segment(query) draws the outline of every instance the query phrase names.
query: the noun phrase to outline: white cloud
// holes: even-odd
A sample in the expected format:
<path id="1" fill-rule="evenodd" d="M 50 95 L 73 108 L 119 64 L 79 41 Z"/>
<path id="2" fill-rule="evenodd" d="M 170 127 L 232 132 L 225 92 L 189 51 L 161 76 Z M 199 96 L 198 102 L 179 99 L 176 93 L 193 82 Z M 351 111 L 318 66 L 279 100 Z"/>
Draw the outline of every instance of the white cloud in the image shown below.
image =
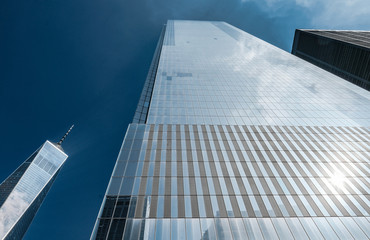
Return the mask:
<path id="1" fill-rule="evenodd" d="M 270 16 L 275 17 L 283 16 L 290 11 L 297 11 L 297 7 L 302 9 L 305 14 L 311 18 L 311 25 L 316 28 L 348 29 L 365 28 L 370 29 L 370 9 L 369 0 L 241 0 L 241 2 L 253 2 L 259 6 L 263 11 L 267 12 Z"/>
<path id="2" fill-rule="evenodd" d="M 318 1 L 312 0 L 295 0 L 295 2 L 297 5 L 309 8 L 310 7 Z"/>
<path id="3" fill-rule="evenodd" d="M 337 0 L 327 1 L 317 0 L 317 9 L 319 9 L 317 16 L 312 19 L 312 24 L 316 26 L 325 25 L 328 27 L 351 28 L 358 26 L 363 26 L 366 24 L 369 28 L 370 24 L 370 6 L 368 0 Z"/>

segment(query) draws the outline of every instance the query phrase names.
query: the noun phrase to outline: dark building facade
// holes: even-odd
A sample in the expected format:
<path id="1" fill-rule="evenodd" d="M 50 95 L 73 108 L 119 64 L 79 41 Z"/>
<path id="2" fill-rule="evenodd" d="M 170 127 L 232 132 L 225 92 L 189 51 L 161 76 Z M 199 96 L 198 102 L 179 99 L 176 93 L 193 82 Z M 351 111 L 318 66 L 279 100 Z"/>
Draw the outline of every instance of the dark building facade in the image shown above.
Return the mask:
<path id="1" fill-rule="evenodd" d="M 317 30 L 309 30 L 297 29 L 295 33 L 294 41 L 291 53 L 332 73 L 349 81 L 365 89 L 370 90 L 370 31 L 339 31 Z"/>
<path id="2" fill-rule="evenodd" d="M 6 179 L 0 185 L 0 239 L 9 240 L 13 240 L 22 239 L 51 187 L 61 168 L 68 156 L 64 152 L 61 146 L 62 142 L 69 132 L 69 130 L 59 143 L 54 143 L 47 141 L 38 149 L 20 166 Z"/>
<path id="3" fill-rule="evenodd" d="M 223 22 L 193 21 L 173 21 L 169 20 L 162 32 L 138 105 L 133 121 L 128 127 L 90 239 L 108 240 L 115 239 L 191 240 L 200 239 L 368 239 L 370 235 L 369 169 L 370 113 L 370 93 L 330 73 L 232 26 Z"/>

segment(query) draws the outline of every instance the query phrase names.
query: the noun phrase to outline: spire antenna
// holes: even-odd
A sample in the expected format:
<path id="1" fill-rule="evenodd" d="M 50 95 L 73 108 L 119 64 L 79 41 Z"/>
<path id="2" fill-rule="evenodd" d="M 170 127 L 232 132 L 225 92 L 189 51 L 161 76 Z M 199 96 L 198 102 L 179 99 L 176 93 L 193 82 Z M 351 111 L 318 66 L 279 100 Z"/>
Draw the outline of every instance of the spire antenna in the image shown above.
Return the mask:
<path id="1" fill-rule="evenodd" d="M 74 126 L 74 123 L 65 134 L 60 140 L 57 144 L 59 145 L 63 144 L 62 143 L 68 135 Z"/>

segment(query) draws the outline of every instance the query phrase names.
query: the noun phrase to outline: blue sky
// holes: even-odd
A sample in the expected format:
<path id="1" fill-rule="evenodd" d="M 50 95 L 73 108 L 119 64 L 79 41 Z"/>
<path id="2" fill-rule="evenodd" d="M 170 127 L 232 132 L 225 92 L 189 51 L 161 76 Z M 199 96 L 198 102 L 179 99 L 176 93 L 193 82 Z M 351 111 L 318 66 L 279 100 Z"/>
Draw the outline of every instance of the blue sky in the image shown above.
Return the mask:
<path id="1" fill-rule="evenodd" d="M 135 1 L 115 0 L 94 1 L 80 0 L 5 0 L 0 2 L 0 108 L 1 114 L 0 123 L 2 127 L 0 143 L 0 182 L 13 171 L 36 149 L 46 140 L 58 141 L 72 123 L 76 126 L 64 144 L 64 148 L 69 157 L 26 235 L 26 239 L 87 239 L 90 235 L 104 195 L 127 125 L 131 122 L 162 26 L 169 19 L 210 20 L 225 21 L 266 41 L 286 51 L 290 52 L 295 28 L 344 29 L 370 30 L 370 5 L 368 0 L 189 0 L 139 0 Z"/>

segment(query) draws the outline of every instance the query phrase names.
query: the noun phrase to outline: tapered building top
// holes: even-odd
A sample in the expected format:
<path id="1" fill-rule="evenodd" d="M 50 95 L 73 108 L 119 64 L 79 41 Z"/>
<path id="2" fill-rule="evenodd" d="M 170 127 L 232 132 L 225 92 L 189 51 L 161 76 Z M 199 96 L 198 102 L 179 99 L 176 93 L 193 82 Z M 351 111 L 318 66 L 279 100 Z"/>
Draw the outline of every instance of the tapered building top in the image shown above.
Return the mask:
<path id="1" fill-rule="evenodd" d="M 72 129 L 73 125 L 57 144 L 47 141 L 39 148 L 25 161 L 6 179 L 0 185 L 0 239 L 22 239 L 53 183 L 61 167 L 68 157 L 61 148 L 61 144 Z"/>

